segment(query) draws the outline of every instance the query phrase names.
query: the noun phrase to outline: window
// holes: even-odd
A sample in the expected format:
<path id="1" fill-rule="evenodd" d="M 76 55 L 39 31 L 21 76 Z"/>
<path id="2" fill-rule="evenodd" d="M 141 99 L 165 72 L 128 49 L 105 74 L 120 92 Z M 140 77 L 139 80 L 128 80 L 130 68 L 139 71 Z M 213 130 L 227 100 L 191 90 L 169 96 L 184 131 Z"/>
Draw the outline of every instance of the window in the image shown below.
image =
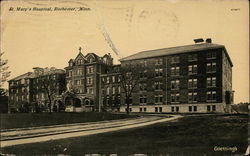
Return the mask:
<path id="1" fill-rule="evenodd" d="M 174 93 L 176 94 L 171 94 L 171 103 L 178 103 L 179 101 L 179 93 Z"/>
<path id="2" fill-rule="evenodd" d="M 84 90 L 83 89 L 79 89 L 79 93 L 84 93 Z"/>
<path id="3" fill-rule="evenodd" d="M 132 89 L 132 85 L 131 84 L 127 85 L 129 84 L 126 84 L 126 90 L 129 91 Z"/>
<path id="4" fill-rule="evenodd" d="M 146 91 L 147 89 L 147 84 L 145 83 L 141 83 L 139 84 L 140 90 L 141 91 Z"/>
<path id="5" fill-rule="evenodd" d="M 172 76 L 176 76 L 180 74 L 180 67 L 171 67 L 171 74 Z"/>
<path id="6" fill-rule="evenodd" d="M 158 112 L 158 107 L 155 107 L 155 112 Z"/>
<path id="7" fill-rule="evenodd" d="M 194 111 L 196 112 L 197 110 L 197 106 L 193 106 Z"/>
<path id="8" fill-rule="evenodd" d="M 155 82 L 155 90 L 162 90 L 163 88 L 163 83 L 161 82 Z"/>
<path id="9" fill-rule="evenodd" d="M 207 87 L 216 87 L 216 77 L 208 77 L 207 80 Z"/>
<path id="10" fill-rule="evenodd" d="M 77 71 L 77 75 L 82 75 L 82 69 L 78 69 Z"/>
<path id="11" fill-rule="evenodd" d="M 157 60 L 156 58 L 156 61 L 155 65 L 162 65 L 163 63 L 163 59 L 162 58 L 158 58 Z"/>
<path id="12" fill-rule="evenodd" d="M 118 82 L 120 82 L 120 78 L 121 79 L 119 74 L 118 78 Z"/>
<path id="13" fill-rule="evenodd" d="M 171 112 L 174 112 L 175 111 L 175 107 L 171 107 Z"/>
<path id="14" fill-rule="evenodd" d="M 172 90 L 176 90 L 179 89 L 179 85 L 180 81 L 178 80 L 172 80 L 171 83 L 171 88 Z"/>
<path id="15" fill-rule="evenodd" d="M 93 73 L 93 66 L 88 66 L 87 69 L 87 73 L 89 74 Z"/>
<path id="16" fill-rule="evenodd" d="M 71 62 L 70 61 L 69 66 L 73 66 L 73 62 Z"/>
<path id="17" fill-rule="evenodd" d="M 207 105 L 207 110 L 208 112 L 212 111 L 216 111 L 216 105 Z"/>
<path id="18" fill-rule="evenodd" d="M 108 76 L 106 79 L 107 84 L 108 83 L 110 83 L 110 78 Z"/>
<path id="19" fill-rule="evenodd" d="M 197 92 L 192 92 L 188 93 L 188 102 L 191 103 L 197 102 Z"/>
<path id="20" fill-rule="evenodd" d="M 189 112 L 192 112 L 192 106 L 189 106 Z"/>
<path id="21" fill-rule="evenodd" d="M 114 84 L 115 80 L 115 76 L 112 76 L 112 81 Z"/>
<path id="22" fill-rule="evenodd" d="M 144 66 L 147 66 L 147 60 L 144 60 L 144 64 L 143 62 Z"/>
<path id="23" fill-rule="evenodd" d="M 207 72 L 216 72 L 216 63 L 207 63 Z"/>
<path id="24" fill-rule="evenodd" d="M 188 74 L 197 74 L 197 65 L 189 65 L 188 68 Z"/>
<path id="25" fill-rule="evenodd" d="M 122 93 L 121 92 L 121 88 L 122 87 L 118 86 L 118 94 Z"/>
<path id="26" fill-rule="evenodd" d="M 179 106 L 174 107 L 176 108 L 176 112 L 179 112 Z"/>
<path id="27" fill-rule="evenodd" d="M 72 70 L 69 70 L 69 77 L 72 77 L 73 73 Z"/>
<path id="28" fill-rule="evenodd" d="M 83 60 L 82 59 L 78 59 L 80 60 L 77 60 L 77 65 L 79 65 L 83 64 Z"/>
<path id="29" fill-rule="evenodd" d="M 115 94 L 115 89 L 116 91 L 115 87 L 112 87 L 112 94 Z"/>
<path id="30" fill-rule="evenodd" d="M 148 111 L 147 110 L 146 106 L 144 109 L 144 112 Z"/>
<path id="31" fill-rule="evenodd" d="M 211 110 L 210 106 L 208 104 L 207 109 L 207 111 L 210 112 Z"/>
<path id="32" fill-rule="evenodd" d="M 212 101 L 216 101 L 216 91 L 208 91 L 207 94 L 207 101 L 212 102 Z"/>
<path id="33" fill-rule="evenodd" d="M 197 106 L 189 106 L 189 112 L 193 112 L 192 111 L 196 112 L 197 110 Z"/>
<path id="34" fill-rule="evenodd" d="M 188 60 L 189 62 L 193 61 L 197 61 L 197 54 L 189 54 L 188 56 Z"/>
<path id="35" fill-rule="evenodd" d="M 56 80 L 57 76 L 58 75 L 53 75 L 53 80 Z"/>
<path id="36" fill-rule="evenodd" d="M 81 81 L 79 80 L 75 80 L 75 85 L 81 85 Z"/>
<path id="37" fill-rule="evenodd" d="M 140 108 L 140 112 L 142 112 L 143 108 Z"/>
<path id="38" fill-rule="evenodd" d="M 179 63 L 180 58 L 178 57 L 180 56 L 172 56 L 171 59 L 171 63 Z"/>
<path id="39" fill-rule="evenodd" d="M 208 52 L 207 55 L 207 59 L 215 59 L 216 57 L 216 52 Z"/>
<path id="40" fill-rule="evenodd" d="M 93 94 L 93 88 L 87 88 L 87 93 L 89 94 Z"/>
<path id="41" fill-rule="evenodd" d="M 162 103 L 163 101 L 163 95 L 155 95 L 155 103 Z"/>
<path id="42" fill-rule="evenodd" d="M 158 77 L 163 76 L 163 69 L 161 68 L 157 68 L 159 69 L 155 69 L 155 76 Z"/>
<path id="43" fill-rule="evenodd" d="M 88 77 L 87 80 L 87 84 L 93 84 L 93 78 L 92 77 Z"/>
<path id="44" fill-rule="evenodd" d="M 147 96 L 145 95 L 140 95 L 140 104 L 146 104 L 147 102 Z"/>
<path id="45" fill-rule="evenodd" d="M 106 94 L 110 94 L 110 89 L 111 88 L 107 87 L 106 92 Z"/>
<path id="46" fill-rule="evenodd" d="M 212 111 L 216 111 L 216 106 L 214 105 L 212 105 Z"/>
<path id="47" fill-rule="evenodd" d="M 189 89 L 196 88 L 197 88 L 197 79 L 189 79 L 188 82 L 188 87 Z"/>
<path id="48" fill-rule="evenodd" d="M 91 58 L 89 59 L 89 63 L 91 63 L 95 60 L 92 58 Z"/>
<path id="49" fill-rule="evenodd" d="M 159 112 L 162 112 L 162 107 L 159 107 Z"/>

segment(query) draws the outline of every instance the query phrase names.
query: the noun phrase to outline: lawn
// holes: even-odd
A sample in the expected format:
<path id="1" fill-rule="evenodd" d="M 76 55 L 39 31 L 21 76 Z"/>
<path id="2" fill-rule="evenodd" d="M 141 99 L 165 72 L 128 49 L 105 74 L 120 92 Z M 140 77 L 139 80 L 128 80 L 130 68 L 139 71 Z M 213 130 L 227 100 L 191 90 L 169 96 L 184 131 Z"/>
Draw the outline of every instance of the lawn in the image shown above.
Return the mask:
<path id="1" fill-rule="evenodd" d="M 19 128 L 28 127 L 46 126 L 51 125 L 65 124 L 74 123 L 79 123 L 90 122 L 108 120 L 121 119 L 133 117 L 135 117 L 131 115 L 121 114 L 104 113 L 92 112 L 84 112 L 80 113 L 27 113 L 7 114 L 0 114 L 1 118 L 1 129 Z"/>
<path id="2" fill-rule="evenodd" d="M 177 121 L 155 124 L 150 126 L 114 132 L 95 135 L 91 136 L 74 138 L 38 143 L 2 148 L 2 153 L 9 153 L 26 155 L 49 154 L 84 155 L 84 153 L 96 153 L 105 154 L 116 153 L 119 155 L 128 155 L 138 153 L 144 153 L 150 155 L 194 155 L 228 155 L 245 153 L 246 148 L 248 144 L 247 142 L 248 134 L 247 126 L 248 122 L 248 115 L 211 115 L 207 116 L 189 116 L 182 118 Z M 230 151 L 214 151 L 214 146 L 221 147 L 235 147 L 238 149 L 234 153 Z"/>

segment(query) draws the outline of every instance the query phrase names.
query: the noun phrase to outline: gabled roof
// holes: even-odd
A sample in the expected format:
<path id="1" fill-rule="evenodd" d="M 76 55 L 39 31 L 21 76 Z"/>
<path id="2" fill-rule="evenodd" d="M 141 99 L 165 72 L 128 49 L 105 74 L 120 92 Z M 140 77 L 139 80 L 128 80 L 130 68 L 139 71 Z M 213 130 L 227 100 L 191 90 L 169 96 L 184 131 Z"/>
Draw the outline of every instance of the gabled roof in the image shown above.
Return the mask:
<path id="1" fill-rule="evenodd" d="M 222 45 L 221 45 L 210 43 L 203 43 L 201 44 L 197 44 L 187 45 L 175 47 L 166 48 L 153 50 L 145 51 L 140 52 L 129 56 L 124 58 L 120 59 L 120 61 L 126 61 L 139 59 L 155 57 L 160 56 L 176 54 L 190 52 L 205 50 L 212 49 L 226 48 Z"/>
<path id="2" fill-rule="evenodd" d="M 80 56 L 83 60 L 84 59 L 84 55 L 80 52 L 79 52 L 75 59 L 76 61 Z"/>
<path id="3" fill-rule="evenodd" d="M 28 72 L 26 73 L 21 75 L 9 80 L 10 81 L 20 80 L 23 79 L 27 78 L 31 78 L 33 73 L 32 72 Z"/>

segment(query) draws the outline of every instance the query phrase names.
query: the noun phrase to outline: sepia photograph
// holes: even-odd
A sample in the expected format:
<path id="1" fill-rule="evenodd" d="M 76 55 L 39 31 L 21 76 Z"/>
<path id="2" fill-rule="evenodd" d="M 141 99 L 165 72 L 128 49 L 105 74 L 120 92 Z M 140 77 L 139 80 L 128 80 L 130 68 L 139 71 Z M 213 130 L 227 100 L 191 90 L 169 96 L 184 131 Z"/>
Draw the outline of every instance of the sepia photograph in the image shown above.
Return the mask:
<path id="1" fill-rule="evenodd" d="M 0 10 L 0 144 L 0 156 L 7 156 L 21 155 L 26 156 L 80 155 L 85 156 L 192 156 L 196 155 L 205 156 L 239 156 L 250 155 L 249 116 L 249 0 L 243 0 L 81 0 L 2 0 Z"/>

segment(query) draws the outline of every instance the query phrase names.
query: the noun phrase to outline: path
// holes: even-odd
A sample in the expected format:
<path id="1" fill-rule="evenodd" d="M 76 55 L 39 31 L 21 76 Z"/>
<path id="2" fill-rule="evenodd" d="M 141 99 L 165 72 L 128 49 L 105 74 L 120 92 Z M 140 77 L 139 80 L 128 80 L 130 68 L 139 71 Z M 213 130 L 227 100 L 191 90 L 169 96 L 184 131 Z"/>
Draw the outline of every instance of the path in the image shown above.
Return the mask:
<path id="1" fill-rule="evenodd" d="M 23 144 L 39 142 L 54 140 L 63 139 L 73 137 L 84 136 L 114 131 L 132 128 L 140 127 L 149 125 L 157 123 L 169 121 L 177 119 L 183 116 L 178 115 L 172 115 L 171 117 L 157 116 L 145 116 L 131 119 L 113 120 L 109 121 L 105 121 L 86 123 L 82 123 L 62 125 L 48 126 L 29 128 L 25 128 L 6 130 L 1 130 L 1 147 L 4 147 L 16 145 Z"/>

